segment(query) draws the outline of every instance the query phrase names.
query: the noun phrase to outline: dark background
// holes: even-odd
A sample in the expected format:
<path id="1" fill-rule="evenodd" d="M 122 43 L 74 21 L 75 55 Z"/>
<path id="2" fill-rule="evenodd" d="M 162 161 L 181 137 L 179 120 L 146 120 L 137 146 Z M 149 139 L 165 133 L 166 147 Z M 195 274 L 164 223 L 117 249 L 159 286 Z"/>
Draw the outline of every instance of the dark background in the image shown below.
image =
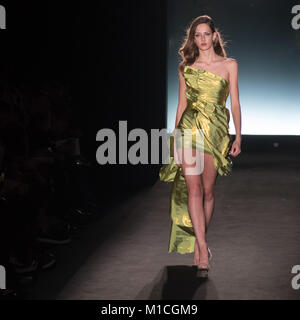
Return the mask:
<path id="1" fill-rule="evenodd" d="M 144 128 L 150 136 L 150 129 L 162 129 L 167 127 L 166 101 L 167 97 L 167 4 L 165 0 L 145 1 L 132 0 L 108 2 L 83 2 L 33 1 L 18 1 L 2 2 L 6 9 L 7 17 L 7 30 L 0 30 L 1 44 L 1 56 L 0 69 L 2 82 L 23 82 L 35 84 L 58 80 L 70 83 L 72 91 L 72 106 L 77 125 L 83 132 L 81 147 L 82 153 L 93 163 L 93 178 L 91 182 L 99 191 L 99 195 L 120 193 L 152 185 L 157 181 L 160 164 L 141 164 L 99 165 L 96 161 L 96 151 L 101 143 L 96 141 L 96 133 L 103 128 L 110 128 L 118 132 L 119 121 L 127 119 L 128 131 L 135 128 Z M 253 136 L 242 136 L 242 152 L 257 152 L 266 151 L 274 153 L 299 151 L 299 136 Z M 128 150 L 132 143 L 128 142 Z M 236 165 L 240 159 L 235 159 Z"/>
<path id="2" fill-rule="evenodd" d="M 103 128 L 110 128 L 118 132 L 119 120 L 127 120 L 128 131 L 134 128 L 144 128 L 150 135 L 150 128 L 166 128 L 165 100 L 166 96 L 166 1 L 140 1 L 134 0 L 106 3 L 92 2 L 86 3 L 47 1 L 18 1 L 2 2 L 6 9 L 7 30 L 0 30 L 1 44 L 1 81 L 23 82 L 35 84 L 51 81 L 64 81 L 71 84 L 73 111 L 77 124 L 82 130 L 84 134 L 80 141 L 82 153 L 93 163 L 94 183 L 99 192 L 123 191 L 151 185 L 157 180 L 160 165 L 143 164 L 137 165 L 126 164 L 118 165 L 99 165 L 96 161 L 96 150 L 101 143 L 96 141 L 96 132 Z"/>

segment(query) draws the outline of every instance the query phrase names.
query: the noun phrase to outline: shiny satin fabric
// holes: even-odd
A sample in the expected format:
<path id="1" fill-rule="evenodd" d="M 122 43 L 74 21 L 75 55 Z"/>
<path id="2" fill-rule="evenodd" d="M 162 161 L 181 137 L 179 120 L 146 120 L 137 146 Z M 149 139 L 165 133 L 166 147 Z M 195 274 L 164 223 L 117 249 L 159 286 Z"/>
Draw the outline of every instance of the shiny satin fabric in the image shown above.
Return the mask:
<path id="1" fill-rule="evenodd" d="M 191 129 L 193 133 L 197 129 L 201 129 L 203 134 L 203 142 L 201 147 L 204 152 L 213 155 L 214 164 L 218 175 L 225 176 L 229 175 L 232 170 L 233 163 L 229 155 L 232 139 L 229 133 L 229 126 L 230 114 L 228 109 L 225 104 L 229 93 L 229 84 L 225 79 L 214 73 L 201 69 L 185 66 L 184 73 L 186 88 L 185 94 L 187 99 L 187 105 L 177 126 L 184 137 L 184 129 Z M 188 211 L 188 193 L 185 179 L 182 169 L 175 163 L 173 151 L 174 136 L 172 134 L 169 139 L 170 153 L 169 163 L 165 164 L 160 168 L 159 175 L 160 180 L 166 182 L 173 182 L 170 201 L 170 216 L 172 221 L 172 225 L 170 235 L 168 252 L 189 253 L 194 252 L 195 236 L 192 223 Z M 192 148 L 200 148 L 196 142 L 193 135 L 191 143 Z"/>

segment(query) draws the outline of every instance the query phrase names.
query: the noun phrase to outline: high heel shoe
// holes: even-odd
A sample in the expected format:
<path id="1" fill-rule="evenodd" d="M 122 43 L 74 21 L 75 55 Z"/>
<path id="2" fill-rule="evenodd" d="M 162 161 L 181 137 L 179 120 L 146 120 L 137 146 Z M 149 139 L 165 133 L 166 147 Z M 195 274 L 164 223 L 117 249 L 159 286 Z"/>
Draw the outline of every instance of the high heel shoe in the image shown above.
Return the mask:
<path id="1" fill-rule="evenodd" d="M 213 255 L 212 254 L 210 249 L 208 248 L 209 261 L 210 260 L 211 260 Z M 196 263 L 191 264 L 194 266 L 195 266 L 199 265 Z"/>
<path id="2" fill-rule="evenodd" d="M 213 259 L 212 258 L 212 254 L 210 248 L 208 247 L 209 260 Z"/>
<path id="3" fill-rule="evenodd" d="M 210 265 L 209 261 L 205 262 L 199 262 L 197 265 L 197 276 L 201 277 L 206 278 L 208 277 L 208 273 L 210 269 Z"/>
<path id="4" fill-rule="evenodd" d="M 209 260 L 211 260 L 213 256 L 209 247 L 207 245 L 208 252 Z M 191 264 L 194 266 L 195 266 L 198 264 L 196 263 Z"/>
<path id="5" fill-rule="evenodd" d="M 207 247 L 208 255 L 208 259 L 211 260 L 212 258 L 212 254 L 209 248 L 210 247 Z M 198 265 L 194 263 L 193 266 L 194 266 Z"/>
<path id="6" fill-rule="evenodd" d="M 204 278 L 208 277 L 208 273 L 210 269 L 210 265 L 209 260 L 211 260 L 212 256 L 211 252 L 208 246 L 207 245 L 208 257 L 209 258 L 207 262 L 199 262 L 197 265 L 197 275 L 201 276 L 199 277 L 204 277 Z"/>
<path id="7" fill-rule="evenodd" d="M 204 278 L 207 278 L 208 277 L 208 273 L 210 269 L 210 264 L 205 262 L 204 262 L 197 264 L 197 276 Z"/>

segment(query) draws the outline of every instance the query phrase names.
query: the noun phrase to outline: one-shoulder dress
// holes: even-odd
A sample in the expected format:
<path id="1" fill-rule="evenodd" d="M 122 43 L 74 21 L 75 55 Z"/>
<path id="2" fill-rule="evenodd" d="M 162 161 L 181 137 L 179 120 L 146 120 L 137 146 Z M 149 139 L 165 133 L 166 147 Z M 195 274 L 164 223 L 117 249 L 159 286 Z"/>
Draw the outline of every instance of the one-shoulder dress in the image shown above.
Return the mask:
<path id="1" fill-rule="evenodd" d="M 192 67 L 187 65 L 184 68 L 184 75 L 186 86 L 185 95 L 187 99 L 187 105 L 177 126 L 178 130 L 191 129 L 202 129 L 204 145 L 202 150 L 206 153 L 213 155 L 214 165 L 217 171 L 217 175 L 226 176 L 232 171 L 233 163 L 229 153 L 232 142 L 232 138 L 229 133 L 229 129 L 230 113 L 225 104 L 229 93 L 229 83 L 221 76 L 206 70 Z M 186 183 L 182 168 L 175 163 L 173 151 L 174 136 L 171 134 L 169 142 L 170 150 L 168 163 L 163 164 L 159 171 L 159 177 L 161 181 L 168 182 L 173 182 L 170 200 L 170 216 L 172 223 L 169 240 L 169 245 L 168 252 L 189 253 L 194 252 L 195 236 L 192 223 L 188 211 L 188 195 Z"/>

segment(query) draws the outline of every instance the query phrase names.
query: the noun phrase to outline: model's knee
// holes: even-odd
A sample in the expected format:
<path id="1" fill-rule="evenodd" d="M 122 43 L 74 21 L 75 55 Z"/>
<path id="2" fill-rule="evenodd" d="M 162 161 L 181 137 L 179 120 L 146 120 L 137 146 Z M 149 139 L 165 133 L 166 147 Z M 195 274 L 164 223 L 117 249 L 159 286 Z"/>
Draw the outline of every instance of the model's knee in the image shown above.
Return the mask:
<path id="1" fill-rule="evenodd" d="M 189 196 L 203 196 L 203 186 L 202 188 L 201 184 L 193 184 L 193 185 L 188 187 L 188 190 Z"/>
<path id="2" fill-rule="evenodd" d="M 214 197 L 214 193 L 213 189 L 204 189 L 204 199 L 207 201 L 209 201 L 213 199 Z"/>

